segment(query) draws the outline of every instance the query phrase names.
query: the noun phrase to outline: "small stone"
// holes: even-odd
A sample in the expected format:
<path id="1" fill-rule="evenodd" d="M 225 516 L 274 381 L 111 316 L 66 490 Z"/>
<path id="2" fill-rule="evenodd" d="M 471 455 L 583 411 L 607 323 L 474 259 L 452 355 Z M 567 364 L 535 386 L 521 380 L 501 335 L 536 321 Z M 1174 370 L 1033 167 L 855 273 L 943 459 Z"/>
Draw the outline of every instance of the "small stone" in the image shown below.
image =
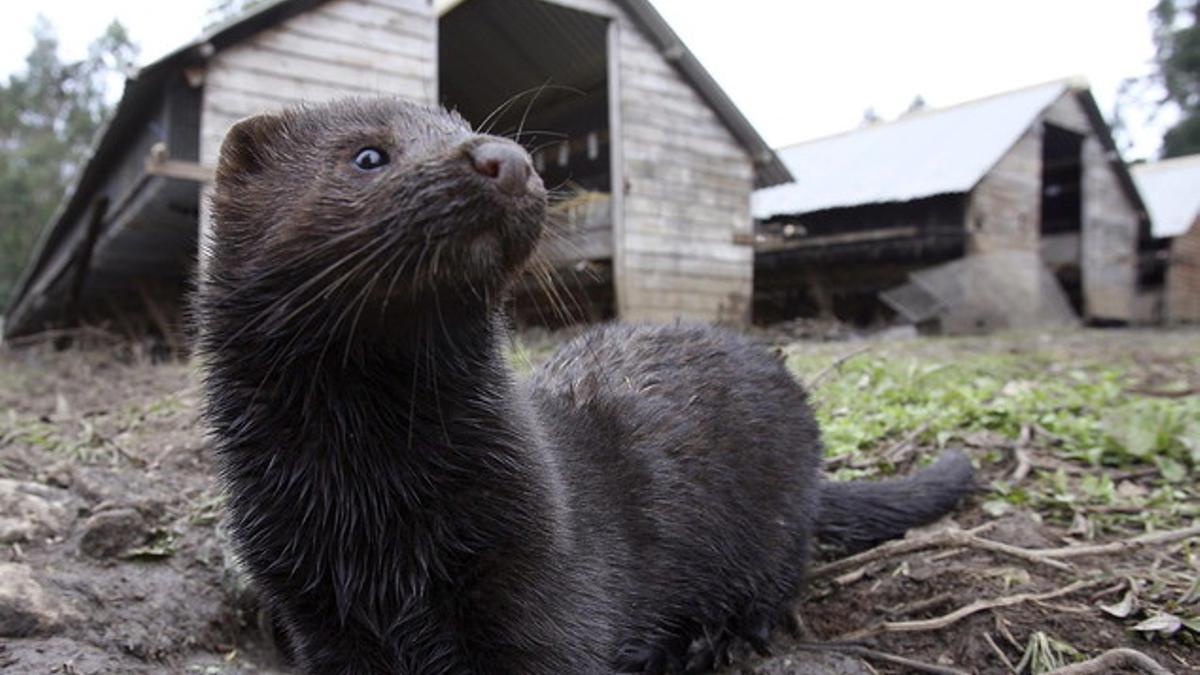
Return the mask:
<path id="1" fill-rule="evenodd" d="M 749 675 L 870 675 L 873 671 L 859 659 L 834 653 L 806 652 L 793 655 L 786 655 L 760 660 L 752 666 L 742 668 L 736 672 L 745 673 Z"/>
<path id="2" fill-rule="evenodd" d="M 60 531 L 68 515 L 66 504 L 70 496 L 63 491 L 37 483 L 0 479 L 0 544 L 29 541 L 35 538 L 50 536 Z"/>
<path id="3" fill-rule="evenodd" d="M 34 580 L 29 565 L 13 563 L 0 563 L 0 637 L 15 638 L 51 632 L 60 626 L 62 615 L 61 609 L 51 602 L 41 585 Z"/>
<path id="4" fill-rule="evenodd" d="M 78 547 L 83 554 L 97 558 L 115 558 L 125 551 L 144 542 L 147 537 L 146 523 L 140 513 L 133 508 L 116 508 L 98 513 L 90 517 L 83 525 L 83 532 Z"/>

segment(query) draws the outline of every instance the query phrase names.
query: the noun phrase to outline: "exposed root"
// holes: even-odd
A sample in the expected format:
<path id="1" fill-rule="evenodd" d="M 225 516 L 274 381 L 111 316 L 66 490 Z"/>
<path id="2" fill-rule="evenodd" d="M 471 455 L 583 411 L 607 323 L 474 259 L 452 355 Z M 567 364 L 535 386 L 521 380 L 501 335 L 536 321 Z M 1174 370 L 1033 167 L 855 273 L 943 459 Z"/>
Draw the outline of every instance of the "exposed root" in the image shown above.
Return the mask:
<path id="1" fill-rule="evenodd" d="M 1102 579 L 1079 580 L 1067 586 L 1044 593 L 1026 593 L 976 601 L 940 617 L 923 620 L 884 622 L 835 638 L 839 641 L 855 641 L 883 633 L 933 631 L 947 627 L 966 617 L 982 611 L 1006 607 L 1033 601 L 1047 600 L 1067 595 L 1101 583 Z"/>
<path id="2" fill-rule="evenodd" d="M 1065 666 L 1046 673 L 1046 675 L 1103 675 L 1123 669 L 1135 669 L 1151 675 L 1171 675 L 1169 671 L 1151 658 L 1142 653 L 1132 649 L 1124 648 L 1115 648 L 1103 653 L 1099 656 L 1086 661 Z"/>

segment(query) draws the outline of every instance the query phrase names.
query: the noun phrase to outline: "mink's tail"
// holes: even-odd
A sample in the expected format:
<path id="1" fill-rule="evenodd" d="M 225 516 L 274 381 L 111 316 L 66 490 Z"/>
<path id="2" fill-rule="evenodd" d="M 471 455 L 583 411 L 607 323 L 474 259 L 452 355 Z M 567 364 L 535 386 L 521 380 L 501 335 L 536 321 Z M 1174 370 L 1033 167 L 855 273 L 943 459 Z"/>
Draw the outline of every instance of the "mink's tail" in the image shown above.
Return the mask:
<path id="1" fill-rule="evenodd" d="M 823 482 L 820 487 L 820 514 L 817 525 L 817 537 L 821 542 L 851 553 L 869 548 L 887 540 L 902 537 L 908 529 L 933 522 L 951 510 L 965 494 L 975 489 L 974 470 L 968 456 L 960 450 L 950 450 L 945 452 L 932 464 L 906 477 L 877 481 Z"/>

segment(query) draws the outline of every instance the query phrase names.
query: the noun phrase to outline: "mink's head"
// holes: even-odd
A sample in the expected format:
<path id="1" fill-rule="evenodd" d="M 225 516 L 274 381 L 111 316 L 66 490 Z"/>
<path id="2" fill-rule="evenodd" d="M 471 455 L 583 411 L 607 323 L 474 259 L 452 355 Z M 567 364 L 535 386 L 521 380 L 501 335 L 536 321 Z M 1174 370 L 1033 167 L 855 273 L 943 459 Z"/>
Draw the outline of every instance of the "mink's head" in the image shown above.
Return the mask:
<path id="1" fill-rule="evenodd" d="M 436 302 L 475 299 L 486 307 L 517 277 L 542 233 L 547 193 L 523 148 L 505 139 L 477 134 L 456 114 L 395 99 L 352 99 L 255 116 L 241 121 L 229 131 L 221 147 L 203 287 L 233 303 L 237 296 L 260 309 L 253 320 L 268 321 L 315 313 L 342 313 L 370 317 L 391 313 L 402 321 Z"/>

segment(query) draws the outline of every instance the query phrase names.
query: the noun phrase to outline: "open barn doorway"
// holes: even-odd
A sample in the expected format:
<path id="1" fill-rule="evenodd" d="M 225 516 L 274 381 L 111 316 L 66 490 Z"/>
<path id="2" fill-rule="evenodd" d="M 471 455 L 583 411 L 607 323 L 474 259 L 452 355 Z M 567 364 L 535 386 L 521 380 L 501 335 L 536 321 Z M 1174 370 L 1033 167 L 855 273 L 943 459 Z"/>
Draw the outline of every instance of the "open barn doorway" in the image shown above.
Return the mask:
<path id="1" fill-rule="evenodd" d="M 1083 307 L 1081 261 L 1083 208 L 1083 135 L 1048 123 L 1043 130 L 1040 221 L 1041 248 L 1043 259 L 1056 275 L 1076 313 L 1081 315 Z"/>
<path id="2" fill-rule="evenodd" d="M 457 111 L 478 129 L 514 139 L 528 149 L 548 189 L 552 190 L 551 217 L 538 257 L 552 274 L 531 275 L 515 302 L 518 321 L 553 325 L 610 318 L 614 312 L 611 267 L 613 245 L 611 196 L 613 169 L 609 99 L 608 19 L 539 0 L 509 0 L 501 4 L 484 0 L 465 0 L 445 12 L 439 20 L 439 88 L 442 105 Z"/>

